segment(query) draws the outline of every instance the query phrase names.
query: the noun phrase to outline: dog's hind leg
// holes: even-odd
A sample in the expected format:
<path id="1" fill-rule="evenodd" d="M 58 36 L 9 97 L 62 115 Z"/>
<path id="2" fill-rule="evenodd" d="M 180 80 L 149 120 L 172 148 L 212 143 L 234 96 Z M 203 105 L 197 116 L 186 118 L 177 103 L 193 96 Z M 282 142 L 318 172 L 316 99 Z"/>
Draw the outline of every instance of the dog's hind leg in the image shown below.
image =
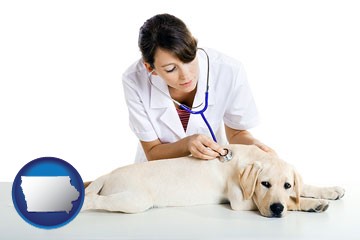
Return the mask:
<path id="1" fill-rule="evenodd" d="M 126 191 L 110 195 L 105 196 L 96 194 L 89 194 L 85 196 L 85 198 L 82 210 L 96 209 L 109 211 L 116 212 L 133 213 L 137 213 L 145 211 L 153 206 L 152 199 L 148 196 L 143 195 L 145 194 L 139 193 Z"/>
<path id="2" fill-rule="evenodd" d="M 342 198 L 344 195 L 345 191 L 343 188 L 339 187 L 320 187 L 309 185 L 304 184 L 302 189 L 301 192 L 301 196 L 304 197 L 310 198 L 323 199 L 336 200 Z"/>

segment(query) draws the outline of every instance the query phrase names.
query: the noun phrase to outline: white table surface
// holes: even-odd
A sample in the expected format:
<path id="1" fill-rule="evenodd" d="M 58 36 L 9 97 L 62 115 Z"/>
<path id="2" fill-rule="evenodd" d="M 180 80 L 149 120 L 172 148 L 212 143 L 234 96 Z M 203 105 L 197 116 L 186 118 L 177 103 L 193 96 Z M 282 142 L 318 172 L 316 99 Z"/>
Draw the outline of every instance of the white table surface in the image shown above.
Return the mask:
<path id="1" fill-rule="evenodd" d="M 332 201 L 328 210 L 322 213 L 289 212 L 285 218 L 266 218 L 261 216 L 255 211 L 241 211 L 237 212 L 230 209 L 228 205 L 207 205 L 187 207 L 177 207 L 152 209 L 146 212 L 138 214 L 131 214 L 113 213 L 98 211 L 91 211 L 81 212 L 72 222 L 58 229 L 46 230 L 34 227 L 25 222 L 17 213 L 12 204 L 11 195 L 11 183 L 0 183 L 0 239 L 68 239 L 191 239 L 317 239 L 360 239 L 360 223 L 359 218 L 360 186 L 344 186 L 346 190 L 345 198 L 338 201 Z"/>

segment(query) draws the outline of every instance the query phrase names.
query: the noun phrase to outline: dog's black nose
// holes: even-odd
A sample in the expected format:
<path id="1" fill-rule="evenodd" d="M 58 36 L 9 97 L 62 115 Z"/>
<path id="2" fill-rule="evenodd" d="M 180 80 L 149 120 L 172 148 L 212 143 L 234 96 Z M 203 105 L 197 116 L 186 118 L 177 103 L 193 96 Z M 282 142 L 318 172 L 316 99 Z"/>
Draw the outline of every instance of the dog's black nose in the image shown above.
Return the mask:
<path id="1" fill-rule="evenodd" d="M 272 212 L 274 217 L 281 217 L 281 213 L 283 212 L 284 208 L 284 206 L 280 203 L 275 203 L 271 205 L 270 204 L 270 209 Z"/>

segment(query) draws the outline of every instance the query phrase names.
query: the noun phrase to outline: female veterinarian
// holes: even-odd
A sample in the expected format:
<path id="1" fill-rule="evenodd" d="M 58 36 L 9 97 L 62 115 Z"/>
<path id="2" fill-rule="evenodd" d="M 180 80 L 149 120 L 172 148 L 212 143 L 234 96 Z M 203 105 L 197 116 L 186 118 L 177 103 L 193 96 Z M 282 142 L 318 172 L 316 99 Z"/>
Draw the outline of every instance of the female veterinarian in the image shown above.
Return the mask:
<path id="1" fill-rule="evenodd" d="M 226 153 L 221 146 L 227 143 L 253 144 L 266 151 L 271 151 L 271 149 L 253 137 L 247 130 L 258 123 L 258 116 L 254 100 L 249 87 L 244 69 L 241 63 L 214 50 L 198 48 L 197 41 L 192 35 L 183 21 L 169 14 L 159 14 L 147 20 L 140 29 L 138 44 L 143 57 L 129 67 L 123 75 L 123 86 L 129 113 L 130 127 L 140 141 L 142 147 L 139 147 L 135 161 L 139 162 L 191 155 L 196 158 L 206 160 L 215 158 Z"/>

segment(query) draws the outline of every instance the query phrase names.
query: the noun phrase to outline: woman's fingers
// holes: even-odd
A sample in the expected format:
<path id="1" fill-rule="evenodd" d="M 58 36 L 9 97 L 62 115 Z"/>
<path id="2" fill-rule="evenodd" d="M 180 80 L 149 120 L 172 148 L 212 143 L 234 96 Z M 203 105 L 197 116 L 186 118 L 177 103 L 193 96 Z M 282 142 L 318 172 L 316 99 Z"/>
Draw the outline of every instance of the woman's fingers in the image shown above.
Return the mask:
<path id="1" fill-rule="evenodd" d="M 258 142 L 253 145 L 256 145 L 258 147 L 262 150 L 268 153 L 274 154 L 277 155 L 275 151 L 271 148 L 264 144 L 259 142 Z"/>
<path id="2" fill-rule="evenodd" d="M 192 155 L 196 158 L 210 160 L 208 159 L 213 159 L 219 156 L 219 154 L 225 154 L 226 152 L 224 149 L 210 138 L 204 135 L 196 134 L 198 135 L 193 135 L 193 138 L 191 139 L 189 149 Z"/>

